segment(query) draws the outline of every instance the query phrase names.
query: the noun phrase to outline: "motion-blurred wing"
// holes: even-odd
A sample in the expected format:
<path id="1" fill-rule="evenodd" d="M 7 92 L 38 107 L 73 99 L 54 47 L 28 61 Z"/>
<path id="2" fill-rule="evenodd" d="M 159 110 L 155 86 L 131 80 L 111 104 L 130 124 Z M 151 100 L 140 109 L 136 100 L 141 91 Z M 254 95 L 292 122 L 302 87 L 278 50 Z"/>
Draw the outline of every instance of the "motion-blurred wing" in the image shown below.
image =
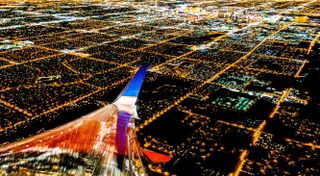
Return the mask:
<path id="1" fill-rule="evenodd" d="M 85 175 L 144 175 L 144 168 L 140 156 L 140 148 L 135 136 L 134 125 L 134 121 L 130 121 L 133 113 L 126 111 L 123 107 L 135 108 L 135 104 L 147 67 L 141 67 L 131 81 L 122 92 L 114 105 L 111 104 L 78 119 L 54 129 L 9 145 L 0 148 L 0 175 L 18 175 L 23 172 L 26 175 Z M 126 151 L 130 151 L 130 158 L 127 154 Z M 122 156 L 122 162 L 119 162 L 120 156 Z M 128 125 L 134 128 L 128 129 Z"/>

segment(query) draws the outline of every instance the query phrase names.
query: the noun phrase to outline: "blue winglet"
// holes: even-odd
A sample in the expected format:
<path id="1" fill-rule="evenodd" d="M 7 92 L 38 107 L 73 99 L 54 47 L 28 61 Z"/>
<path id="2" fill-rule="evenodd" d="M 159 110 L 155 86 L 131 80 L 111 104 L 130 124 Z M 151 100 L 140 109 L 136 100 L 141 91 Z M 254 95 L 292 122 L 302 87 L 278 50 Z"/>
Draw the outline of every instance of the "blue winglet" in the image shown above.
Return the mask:
<path id="1" fill-rule="evenodd" d="M 145 75 L 147 71 L 148 67 L 147 65 L 141 67 L 140 68 L 129 83 L 125 88 L 120 95 L 121 96 L 129 96 L 138 97 Z"/>

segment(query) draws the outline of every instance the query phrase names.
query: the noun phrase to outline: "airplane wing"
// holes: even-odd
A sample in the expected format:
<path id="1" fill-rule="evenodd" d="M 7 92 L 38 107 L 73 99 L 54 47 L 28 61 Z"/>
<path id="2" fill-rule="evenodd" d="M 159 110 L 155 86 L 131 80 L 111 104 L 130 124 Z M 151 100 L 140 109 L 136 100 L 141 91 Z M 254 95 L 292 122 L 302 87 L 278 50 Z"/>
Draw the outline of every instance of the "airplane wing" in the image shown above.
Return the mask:
<path id="1" fill-rule="evenodd" d="M 106 106 L 78 119 L 56 128 L 12 144 L 0 148 L 0 174 L 16 175 L 20 173 L 30 174 L 55 175 L 62 175 L 66 174 L 79 175 L 146 175 L 144 167 L 140 156 L 144 154 L 152 161 L 158 162 L 167 162 L 172 157 L 160 155 L 154 152 L 141 149 L 135 134 L 134 118 L 132 118 L 136 108 L 135 104 L 145 75 L 147 71 L 147 67 L 141 67 L 133 77 L 114 103 Z"/>
<path id="2" fill-rule="evenodd" d="M 134 108 L 135 101 L 120 103 L 129 97 L 129 100 L 136 99 L 142 84 L 143 79 L 148 67 L 141 67 L 120 95 L 117 104 L 110 104 L 78 119 L 56 128 L 12 144 L 0 148 L 0 175 L 16 175 L 20 173 L 30 174 L 55 175 L 65 175 L 63 174 L 79 175 L 144 175 L 145 171 L 140 156 L 141 151 L 138 143 L 136 139 L 135 133 L 127 133 L 129 122 L 134 124 L 134 121 L 130 121 L 132 114 L 121 107 L 129 107 Z M 119 153 L 126 156 L 125 160 L 121 163 L 117 162 Z M 130 153 L 130 157 L 134 157 L 134 162 L 131 162 L 126 153 L 129 149 Z M 127 146 L 127 139 L 130 139 L 130 145 Z"/>
<path id="3" fill-rule="evenodd" d="M 108 105 L 96 111 L 69 123 L 54 129 L 21 141 L 11 144 L 0 149 L 0 174 L 17 175 L 22 173 L 28 175 L 102 175 L 130 175 L 129 170 L 121 170 L 117 167 L 116 156 L 118 152 L 115 142 L 118 114 L 118 108 L 114 105 Z"/>
<path id="4" fill-rule="evenodd" d="M 117 108 L 114 106 L 108 105 L 76 120 L 56 128 L 48 131 L 23 140 L 18 142 L 16 142 L 0 148 L 0 156 L 4 155 L 7 153 L 17 152 L 32 151 L 40 151 L 57 150 L 55 149 L 64 150 L 81 152 L 79 151 L 88 152 L 91 150 L 97 141 L 98 137 L 94 135 L 98 135 L 97 132 L 101 130 L 100 122 L 106 121 L 108 123 L 104 126 L 112 126 L 113 118 L 116 118 L 117 114 Z"/>

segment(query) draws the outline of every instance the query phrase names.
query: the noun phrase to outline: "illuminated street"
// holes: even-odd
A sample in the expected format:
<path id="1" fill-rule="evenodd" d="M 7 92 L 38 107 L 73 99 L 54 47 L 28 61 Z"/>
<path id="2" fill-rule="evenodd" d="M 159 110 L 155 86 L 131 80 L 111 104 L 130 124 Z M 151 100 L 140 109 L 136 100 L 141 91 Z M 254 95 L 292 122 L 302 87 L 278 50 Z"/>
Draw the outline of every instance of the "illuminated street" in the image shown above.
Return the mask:
<path id="1" fill-rule="evenodd" d="M 0 175 L 23 173 L 51 175 L 67 174 L 74 175 L 116 175 L 123 171 L 115 164 L 117 150 L 114 144 L 117 126 L 113 102 L 140 67 L 149 65 L 136 105 L 137 110 L 131 113 L 140 118 L 130 122 L 131 126 L 130 137 L 135 143 L 128 145 L 134 154 L 125 157 L 136 174 L 161 175 L 320 175 L 320 88 L 318 84 L 320 80 L 320 2 L 316 0 L 239 0 L 169 0 L 165 1 L 155 0 L 126 1 L 78 0 L 14 0 L 0 1 Z"/>

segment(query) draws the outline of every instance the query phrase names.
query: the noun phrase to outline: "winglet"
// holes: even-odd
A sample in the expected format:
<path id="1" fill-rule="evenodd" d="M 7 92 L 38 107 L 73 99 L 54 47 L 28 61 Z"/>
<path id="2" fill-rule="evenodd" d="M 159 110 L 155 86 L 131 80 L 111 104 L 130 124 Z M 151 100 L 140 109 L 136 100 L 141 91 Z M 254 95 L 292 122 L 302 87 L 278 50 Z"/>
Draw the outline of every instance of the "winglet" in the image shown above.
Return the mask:
<path id="1" fill-rule="evenodd" d="M 140 68 L 129 83 L 128 83 L 124 89 L 121 93 L 120 96 L 127 96 L 134 97 L 138 97 L 143 81 L 148 68 L 148 66 L 146 65 L 141 67 Z"/>
<path id="2" fill-rule="evenodd" d="M 137 72 L 132 79 L 126 86 L 120 94 L 113 104 L 117 105 L 119 109 L 120 110 L 124 111 L 130 114 L 134 114 L 135 108 L 135 104 L 141 88 L 144 78 L 148 68 L 148 66 L 142 66 Z"/>

